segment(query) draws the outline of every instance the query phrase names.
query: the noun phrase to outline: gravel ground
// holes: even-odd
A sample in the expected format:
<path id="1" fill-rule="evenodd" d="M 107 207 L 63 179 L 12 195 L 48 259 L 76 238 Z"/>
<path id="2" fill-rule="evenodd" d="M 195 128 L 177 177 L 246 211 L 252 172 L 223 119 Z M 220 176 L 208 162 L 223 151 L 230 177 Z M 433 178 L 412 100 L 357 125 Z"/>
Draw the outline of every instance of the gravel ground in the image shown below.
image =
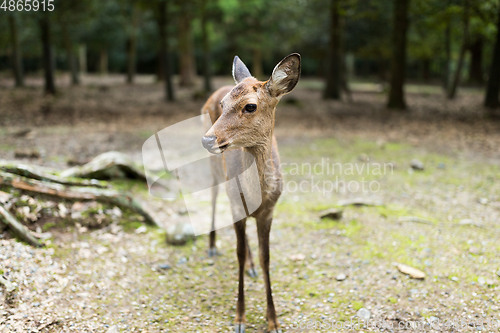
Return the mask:
<path id="1" fill-rule="evenodd" d="M 354 104 L 320 101 L 312 81 L 305 84 L 279 108 L 276 131 L 288 186 L 277 209 L 271 240 L 271 274 L 276 306 L 283 331 L 338 332 L 376 331 L 375 325 L 384 325 L 386 331 L 499 331 L 500 307 L 499 291 L 500 277 L 499 240 L 500 194 L 500 170 L 498 166 L 499 124 L 481 119 L 479 106 L 482 97 L 470 90 L 455 102 L 445 102 L 439 95 L 416 92 L 408 95 L 413 115 L 387 115 L 383 107 L 383 96 L 373 91 L 356 92 Z M 0 272 L 18 287 L 13 294 L 0 289 L 0 332 L 231 332 L 237 289 L 234 233 L 231 227 L 218 231 L 220 256 L 207 259 L 207 236 L 202 236 L 182 247 L 167 246 L 163 229 L 139 228 L 138 217 L 124 212 L 123 216 L 98 229 L 69 224 L 58 225 L 50 229 L 52 236 L 44 249 L 36 249 L 15 241 L 5 232 L 0 239 Z M 160 104 L 161 86 L 145 82 L 134 87 L 92 81 L 87 86 L 66 90 L 53 102 L 44 101 L 36 89 L 21 91 L 1 90 L 0 99 L 7 105 L 0 129 L 0 158 L 13 160 L 18 149 L 36 149 L 42 157 L 21 162 L 62 169 L 67 159 L 86 160 L 106 150 L 120 150 L 140 159 L 141 144 L 153 133 L 180 119 L 196 115 L 202 102 L 189 99 L 190 91 L 180 91 L 181 101 L 174 105 Z M 341 173 L 341 181 L 377 182 L 381 189 L 365 193 L 358 191 L 298 192 L 293 190 L 293 183 L 329 182 L 338 175 L 324 173 L 293 172 L 293 163 L 320 163 L 326 159 L 344 164 L 393 163 L 393 171 L 385 174 Z M 266 328 L 264 287 L 260 277 L 254 280 L 246 277 L 247 331 L 262 332 Z M 147 195 L 142 184 L 132 183 L 125 184 L 167 228 L 182 218 L 182 201 L 165 202 Z M 381 201 L 381 206 L 344 207 L 341 221 L 319 220 L 321 210 L 337 206 L 338 201 L 358 197 Z M 413 279 L 398 271 L 396 263 L 408 265 L 425 272 L 425 280 Z M 258 251 L 254 222 L 247 227 L 252 249 Z M 411 159 L 419 159 L 426 166 L 422 172 L 410 168 Z M 52 104 L 47 116 L 37 116 L 43 102 Z M 369 319 L 367 327 L 348 327 L 362 318 Z M 403 222 L 407 216 L 416 216 L 426 222 Z M 28 126 L 32 131 L 26 135 L 17 137 L 17 131 Z M 33 97 L 23 103 L 23 93 Z M 68 107 L 78 111 L 67 116 Z M 467 328 L 445 326 L 453 323 Z"/>

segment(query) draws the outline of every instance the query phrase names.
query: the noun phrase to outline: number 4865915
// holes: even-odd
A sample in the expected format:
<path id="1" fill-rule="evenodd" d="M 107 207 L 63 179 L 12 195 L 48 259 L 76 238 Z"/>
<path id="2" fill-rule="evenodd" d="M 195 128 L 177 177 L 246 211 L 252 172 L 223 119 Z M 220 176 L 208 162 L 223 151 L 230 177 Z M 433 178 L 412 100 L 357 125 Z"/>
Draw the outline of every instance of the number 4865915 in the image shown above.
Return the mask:
<path id="1" fill-rule="evenodd" d="M 53 4 L 54 0 L 4 0 L 1 5 L 0 9 L 6 11 L 53 11 L 55 8 Z"/>

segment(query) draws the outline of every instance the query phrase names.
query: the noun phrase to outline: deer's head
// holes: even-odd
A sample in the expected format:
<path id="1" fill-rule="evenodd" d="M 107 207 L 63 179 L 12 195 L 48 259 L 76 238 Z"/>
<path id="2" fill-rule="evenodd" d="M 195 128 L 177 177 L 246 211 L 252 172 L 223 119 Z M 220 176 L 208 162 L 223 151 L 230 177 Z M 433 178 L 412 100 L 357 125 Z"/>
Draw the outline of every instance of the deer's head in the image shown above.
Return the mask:
<path id="1" fill-rule="evenodd" d="M 244 63 L 235 55 L 232 72 L 236 85 L 221 101 L 222 114 L 202 139 L 203 146 L 211 153 L 220 153 L 229 148 L 252 147 L 269 144 L 272 136 L 274 125 L 275 109 L 281 97 L 291 91 L 296 85 L 300 76 L 300 54 L 294 53 L 289 55 L 276 65 L 270 78 L 266 82 L 259 81 L 251 75 Z"/>

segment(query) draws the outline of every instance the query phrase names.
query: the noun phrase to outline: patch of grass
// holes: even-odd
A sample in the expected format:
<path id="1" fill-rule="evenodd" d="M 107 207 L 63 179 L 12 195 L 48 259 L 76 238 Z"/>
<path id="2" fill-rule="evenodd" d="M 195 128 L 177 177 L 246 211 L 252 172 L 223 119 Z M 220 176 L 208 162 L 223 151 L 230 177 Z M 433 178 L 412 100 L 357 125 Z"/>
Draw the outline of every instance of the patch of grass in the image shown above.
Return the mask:
<path id="1" fill-rule="evenodd" d="M 16 149 L 16 146 L 12 145 L 4 144 L 0 144 L 0 151 L 12 151 Z"/>
<path id="2" fill-rule="evenodd" d="M 47 222 L 49 223 L 45 223 L 42 227 L 42 229 L 45 233 L 46 232 L 51 229 L 51 228 L 56 227 L 56 223 L 54 222 Z"/>
<path id="3" fill-rule="evenodd" d="M 388 297 L 387 299 L 389 303 L 394 304 L 395 304 L 399 301 L 395 298 L 393 297 Z"/>
<path id="4" fill-rule="evenodd" d="M 356 301 L 352 303 L 352 308 L 357 311 L 362 308 L 364 307 L 364 303 L 359 301 Z"/>
<path id="5" fill-rule="evenodd" d="M 144 193 L 148 191 L 147 184 L 143 183 L 145 182 L 141 180 L 127 179 L 129 178 L 125 179 L 115 179 L 109 182 L 115 190 L 120 191 L 132 192 L 136 193 L 139 192 Z"/>
<path id="6" fill-rule="evenodd" d="M 127 232 L 133 232 L 140 227 L 146 224 L 143 224 L 145 223 L 135 220 L 122 219 L 124 218 L 121 219 L 122 223 L 120 225 L 122 226 L 124 231 Z"/>

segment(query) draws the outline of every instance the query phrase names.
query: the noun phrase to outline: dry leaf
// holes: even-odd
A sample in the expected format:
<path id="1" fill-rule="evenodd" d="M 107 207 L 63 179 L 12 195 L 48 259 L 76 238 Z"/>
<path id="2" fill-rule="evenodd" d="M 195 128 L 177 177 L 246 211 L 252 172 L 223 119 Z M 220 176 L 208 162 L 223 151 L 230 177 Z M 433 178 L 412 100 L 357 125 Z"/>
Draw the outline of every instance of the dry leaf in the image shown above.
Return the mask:
<path id="1" fill-rule="evenodd" d="M 401 264 L 397 264 L 397 267 L 399 271 L 410 276 L 411 277 L 417 279 L 424 279 L 425 277 L 425 273 L 415 268 L 405 265 Z"/>

